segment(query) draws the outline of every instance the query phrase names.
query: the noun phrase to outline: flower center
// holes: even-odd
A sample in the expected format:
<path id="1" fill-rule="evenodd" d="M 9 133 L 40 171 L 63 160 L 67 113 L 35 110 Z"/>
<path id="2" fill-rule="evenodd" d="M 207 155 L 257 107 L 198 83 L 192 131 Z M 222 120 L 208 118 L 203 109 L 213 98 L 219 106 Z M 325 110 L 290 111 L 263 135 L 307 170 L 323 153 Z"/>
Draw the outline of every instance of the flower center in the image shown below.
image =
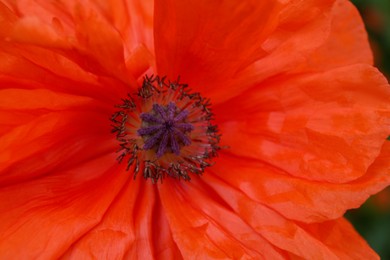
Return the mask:
<path id="1" fill-rule="evenodd" d="M 216 156 L 219 149 L 220 136 L 216 125 L 211 124 L 213 117 L 210 106 L 210 101 L 201 97 L 199 93 L 193 93 L 189 90 L 187 85 L 177 82 L 167 82 L 163 78 L 153 77 L 145 77 L 142 85 L 135 94 L 127 96 L 120 105 L 116 106 L 119 110 L 113 114 L 111 119 L 113 123 L 113 130 L 120 145 L 118 161 L 121 162 L 127 159 L 127 170 L 133 169 L 134 178 L 141 172 L 145 178 L 151 178 L 154 183 L 168 176 L 179 179 L 190 180 L 190 174 L 202 174 L 206 168 L 212 165 L 211 159 Z"/>

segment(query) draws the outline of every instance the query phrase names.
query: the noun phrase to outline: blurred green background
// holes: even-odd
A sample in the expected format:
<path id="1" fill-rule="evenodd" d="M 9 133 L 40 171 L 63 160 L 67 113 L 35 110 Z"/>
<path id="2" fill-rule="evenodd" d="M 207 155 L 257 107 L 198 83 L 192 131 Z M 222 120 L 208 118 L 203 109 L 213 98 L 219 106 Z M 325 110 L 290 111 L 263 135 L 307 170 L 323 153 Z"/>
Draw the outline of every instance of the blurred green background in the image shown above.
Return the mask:
<path id="1" fill-rule="evenodd" d="M 346 215 L 348 219 L 352 222 L 357 230 L 380 256 L 384 260 L 390 259 L 390 188 L 387 189 L 372 197 L 359 209 L 349 211 Z M 370 39 L 371 46 L 374 52 L 375 62 L 376 66 L 390 79 L 390 0 L 353 0 L 352 2 L 356 5 L 360 12 L 365 23 Z"/>

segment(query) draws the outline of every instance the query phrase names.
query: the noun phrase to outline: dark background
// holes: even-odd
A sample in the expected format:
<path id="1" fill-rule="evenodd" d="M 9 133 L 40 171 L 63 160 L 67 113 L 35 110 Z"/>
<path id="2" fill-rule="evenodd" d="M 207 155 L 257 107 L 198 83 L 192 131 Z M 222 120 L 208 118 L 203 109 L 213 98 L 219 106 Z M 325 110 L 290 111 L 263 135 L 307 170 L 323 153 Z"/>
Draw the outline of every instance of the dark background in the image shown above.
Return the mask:
<path id="1" fill-rule="evenodd" d="M 356 210 L 350 210 L 346 215 L 348 219 L 352 222 L 357 230 L 366 240 L 376 252 L 380 255 L 383 260 L 390 260 L 390 188 L 387 189 L 372 197 L 360 208 Z M 390 0 L 353 0 L 352 2 L 357 6 L 362 16 L 369 34 L 371 47 L 374 53 L 375 61 L 375 65 L 383 72 L 389 81 L 390 77 Z"/>

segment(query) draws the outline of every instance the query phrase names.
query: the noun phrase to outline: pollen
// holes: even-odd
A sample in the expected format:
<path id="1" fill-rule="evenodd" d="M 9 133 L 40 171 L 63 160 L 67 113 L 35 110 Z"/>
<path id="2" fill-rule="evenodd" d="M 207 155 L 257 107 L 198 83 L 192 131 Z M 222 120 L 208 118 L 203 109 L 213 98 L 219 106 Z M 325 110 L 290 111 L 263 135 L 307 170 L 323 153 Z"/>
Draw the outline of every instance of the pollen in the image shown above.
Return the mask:
<path id="1" fill-rule="evenodd" d="M 134 179 L 140 173 L 146 178 L 156 182 L 166 177 L 189 180 L 191 174 L 201 175 L 205 169 L 213 164 L 212 159 L 217 156 L 219 149 L 220 136 L 217 126 L 212 123 L 214 116 L 211 110 L 211 101 L 202 97 L 200 93 L 192 92 L 186 84 L 180 84 L 179 80 L 171 82 L 156 76 L 146 76 L 141 86 L 136 93 L 130 94 L 122 100 L 122 104 L 115 106 L 119 109 L 112 116 L 113 127 L 112 131 L 119 143 L 118 158 L 119 162 L 127 161 L 127 170 L 134 172 Z"/>

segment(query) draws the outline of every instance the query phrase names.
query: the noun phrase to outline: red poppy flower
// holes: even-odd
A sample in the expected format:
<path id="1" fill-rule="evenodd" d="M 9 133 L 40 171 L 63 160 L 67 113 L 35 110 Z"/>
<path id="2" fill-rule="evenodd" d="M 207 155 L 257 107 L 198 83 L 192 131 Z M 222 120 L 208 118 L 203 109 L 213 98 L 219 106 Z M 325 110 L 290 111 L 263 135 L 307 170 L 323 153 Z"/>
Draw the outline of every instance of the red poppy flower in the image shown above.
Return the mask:
<path id="1" fill-rule="evenodd" d="M 347 0 L 237 1 L 197 1 L 167 0 L 143 1 L 81 1 L 12 0 L 0 2 L 0 152 L 0 256 L 5 259 L 92 258 L 105 259 L 134 258 L 196 258 L 271 259 L 294 258 L 321 259 L 369 259 L 378 257 L 342 216 L 347 209 L 358 207 L 372 194 L 384 188 L 390 183 L 389 167 L 390 145 L 385 140 L 389 134 L 390 114 L 390 92 L 386 80 L 372 65 L 372 59 L 363 25 L 355 8 Z"/>

